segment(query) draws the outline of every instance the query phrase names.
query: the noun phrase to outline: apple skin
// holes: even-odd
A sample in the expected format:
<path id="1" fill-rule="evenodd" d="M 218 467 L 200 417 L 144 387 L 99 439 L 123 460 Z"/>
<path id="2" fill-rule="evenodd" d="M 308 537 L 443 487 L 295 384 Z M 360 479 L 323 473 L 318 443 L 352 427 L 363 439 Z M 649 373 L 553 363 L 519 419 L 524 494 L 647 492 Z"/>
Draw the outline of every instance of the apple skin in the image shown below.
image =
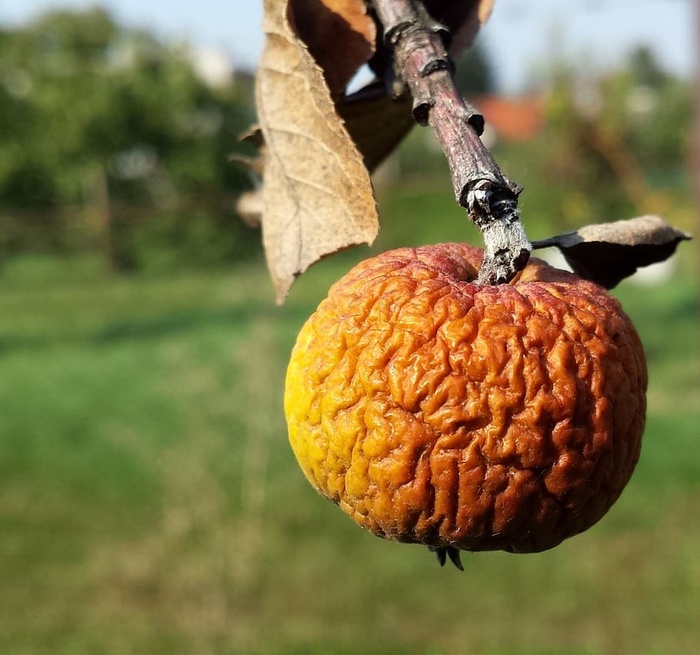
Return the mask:
<path id="1" fill-rule="evenodd" d="M 291 356 L 286 382 L 285 407 L 291 446 L 309 482 L 359 524 L 379 536 L 400 542 L 421 543 L 436 549 L 543 551 L 592 526 L 610 509 L 629 480 L 639 457 L 645 420 L 647 372 L 642 345 L 636 331 L 617 300 L 599 286 L 535 259 L 509 284 L 490 286 L 474 283 L 484 252 L 467 244 L 449 243 L 390 251 L 362 262 L 336 283 L 301 330 Z"/>

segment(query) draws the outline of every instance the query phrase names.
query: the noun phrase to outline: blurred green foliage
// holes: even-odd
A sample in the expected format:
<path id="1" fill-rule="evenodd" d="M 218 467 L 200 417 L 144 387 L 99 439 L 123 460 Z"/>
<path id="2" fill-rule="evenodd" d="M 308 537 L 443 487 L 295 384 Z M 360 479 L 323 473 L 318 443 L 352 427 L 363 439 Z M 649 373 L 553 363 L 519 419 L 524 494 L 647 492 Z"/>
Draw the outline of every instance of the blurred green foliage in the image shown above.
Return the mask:
<path id="1" fill-rule="evenodd" d="M 80 11 L 50 11 L 26 26 L 0 31 L 0 122 L 3 140 L 0 146 L 0 258 L 26 251 L 74 252 L 81 249 L 102 248 L 113 266 L 120 268 L 140 267 L 148 258 L 146 251 L 171 249 L 186 260 L 226 261 L 245 256 L 259 236 L 243 226 L 233 213 L 234 197 L 250 184 L 244 172 L 229 161 L 230 152 L 237 147 L 237 137 L 253 120 L 251 77 L 241 74 L 216 84 L 207 83 L 195 69 L 192 49 L 184 44 L 164 43 L 148 32 L 122 27 L 103 8 Z M 197 234 L 196 239 L 182 239 L 183 235 Z"/>
<path id="2" fill-rule="evenodd" d="M 545 97 L 545 115 L 547 120 L 533 165 L 548 180 L 554 203 L 571 230 L 587 222 L 600 222 L 644 213 L 675 214 L 682 204 L 685 215 L 681 220 L 688 227 L 693 218 L 691 179 L 689 174 L 693 123 L 693 95 L 691 82 L 671 76 L 662 70 L 648 49 L 641 47 L 631 53 L 626 67 L 600 78 L 560 63 L 553 71 L 550 90 Z"/>
<path id="3" fill-rule="evenodd" d="M 457 88 L 465 97 L 473 97 L 494 92 L 496 85 L 493 70 L 486 50 L 478 38 L 473 46 L 464 51 L 457 59 L 455 63 L 454 81 Z"/>

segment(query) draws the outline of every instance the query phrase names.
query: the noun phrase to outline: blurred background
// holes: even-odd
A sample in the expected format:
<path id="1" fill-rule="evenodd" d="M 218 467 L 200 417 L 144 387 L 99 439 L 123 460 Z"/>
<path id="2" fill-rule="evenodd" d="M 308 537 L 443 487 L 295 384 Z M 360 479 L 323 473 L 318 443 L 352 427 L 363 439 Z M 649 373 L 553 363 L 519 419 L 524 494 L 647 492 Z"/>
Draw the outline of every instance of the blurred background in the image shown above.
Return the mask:
<path id="1" fill-rule="evenodd" d="M 446 164 L 429 131 L 417 129 L 375 178 L 384 228 L 373 249 L 355 248 L 316 265 L 296 283 L 285 306 L 275 307 L 257 231 L 235 216 L 235 201 L 252 183 L 229 155 L 248 154 L 236 138 L 254 120 L 253 73 L 262 42 L 259 2 L 113 0 L 103 3 L 13 0 L 0 6 L 0 653 L 25 654 L 299 654 L 688 655 L 700 653 L 700 375 L 697 242 L 682 245 L 672 262 L 645 270 L 615 289 L 642 335 L 650 365 L 649 416 L 641 462 L 621 500 L 598 526 L 545 554 L 521 556 L 498 553 L 464 555 L 465 573 L 440 568 L 425 548 L 384 542 L 360 530 L 305 483 L 287 444 L 281 400 L 286 362 L 297 331 L 332 283 L 358 260 L 388 247 L 480 238 L 453 200 Z M 521 204 L 528 235 L 535 240 L 592 223 L 657 212 L 677 228 L 699 233 L 697 194 L 700 183 L 698 75 L 700 3 L 693 0 L 498 1 L 490 22 L 458 67 L 458 85 L 487 116 L 487 142 L 506 173 L 525 187 Z"/>

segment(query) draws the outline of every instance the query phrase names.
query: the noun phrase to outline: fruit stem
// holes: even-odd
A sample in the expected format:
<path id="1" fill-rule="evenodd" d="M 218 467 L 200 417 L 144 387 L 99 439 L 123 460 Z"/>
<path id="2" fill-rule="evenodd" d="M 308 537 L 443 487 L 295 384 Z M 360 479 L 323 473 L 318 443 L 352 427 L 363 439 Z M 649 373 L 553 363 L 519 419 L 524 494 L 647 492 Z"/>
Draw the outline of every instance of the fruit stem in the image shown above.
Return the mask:
<path id="1" fill-rule="evenodd" d="M 483 130 L 483 117 L 465 101 L 456 88 L 453 78 L 453 65 L 445 46 L 450 32 L 431 17 L 420 0 L 373 0 L 375 11 L 383 27 L 385 44 L 393 54 L 395 73 L 409 86 L 413 99 L 413 116 L 420 125 L 433 126 L 448 161 L 456 199 L 482 233 L 485 246 L 485 254 L 477 282 L 485 284 L 507 283 L 527 264 L 531 248 L 520 220 L 518 198 L 521 188 L 506 178 L 479 137 Z"/>

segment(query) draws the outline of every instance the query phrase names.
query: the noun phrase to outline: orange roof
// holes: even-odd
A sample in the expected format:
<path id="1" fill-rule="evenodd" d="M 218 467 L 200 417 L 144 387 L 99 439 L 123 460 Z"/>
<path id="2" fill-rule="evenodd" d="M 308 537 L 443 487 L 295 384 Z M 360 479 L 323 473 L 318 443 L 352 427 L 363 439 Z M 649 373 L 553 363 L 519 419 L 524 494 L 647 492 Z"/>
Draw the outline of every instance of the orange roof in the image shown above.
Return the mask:
<path id="1" fill-rule="evenodd" d="M 484 116 L 487 125 L 493 129 L 498 137 L 508 141 L 523 141 L 533 138 L 540 130 L 544 121 L 541 99 L 537 98 L 510 99 L 492 95 L 481 97 L 475 100 L 474 105 Z"/>

